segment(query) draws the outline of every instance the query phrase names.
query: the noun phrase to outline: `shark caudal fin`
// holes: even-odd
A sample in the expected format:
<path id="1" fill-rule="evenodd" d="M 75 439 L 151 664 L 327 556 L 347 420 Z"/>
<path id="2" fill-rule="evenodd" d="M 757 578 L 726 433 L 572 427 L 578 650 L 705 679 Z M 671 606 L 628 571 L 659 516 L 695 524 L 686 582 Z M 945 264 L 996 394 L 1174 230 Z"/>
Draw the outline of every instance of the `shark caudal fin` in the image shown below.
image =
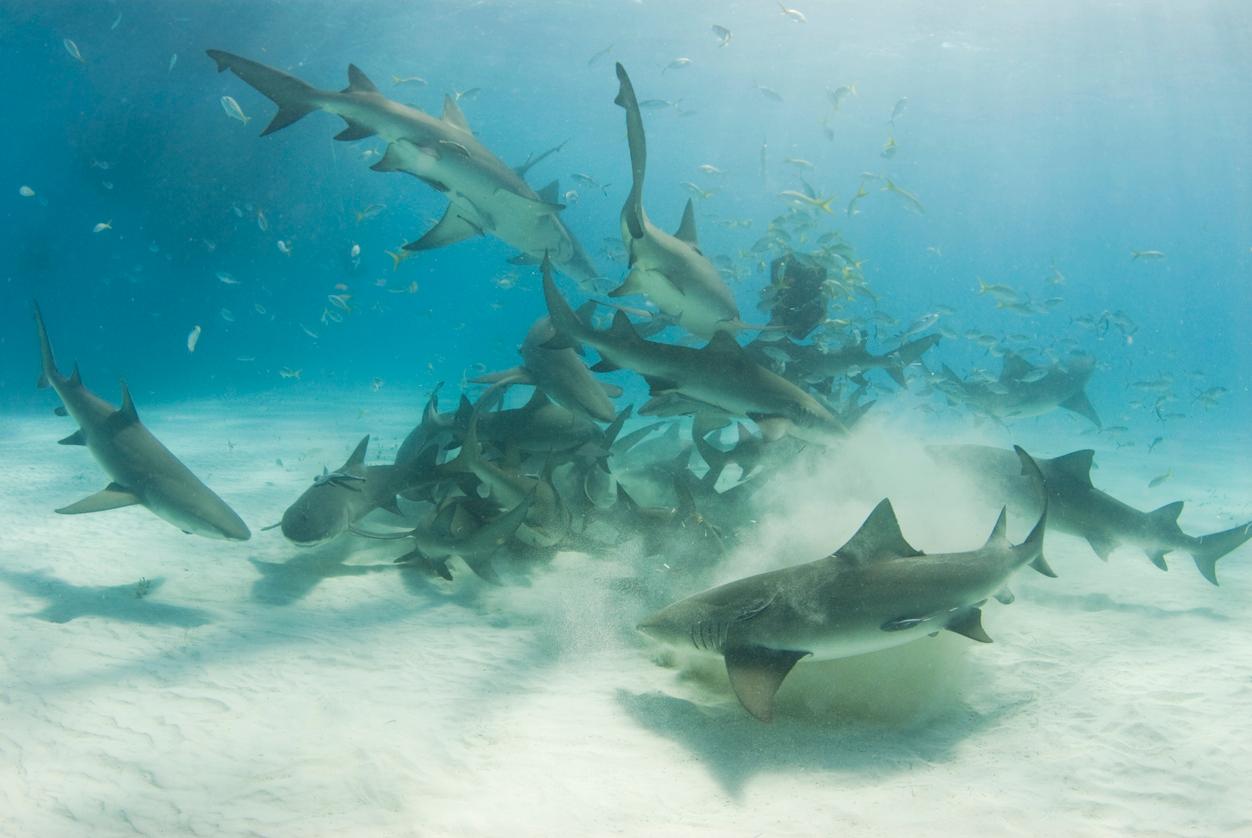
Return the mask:
<path id="1" fill-rule="evenodd" d="M 206 53 L 216 62 L 218 73 L 228 69 L 278 106 L 278 111 L 261 135 L 265 136 L 288 126 L 320 107 L 317 99 L 322 92 L 301 80 L 276 69 L 224 51 L 209 49 Z"/>
<path id="2" fill-rule="evenodd" d="M 1197 537 L 1191 551 L 1198 570 L 1212 585 L 1219 585 L 1214 568 L 1217 561 L 1252 538 L 1252 522 L 1225 531 Z"/>
<path id="3" fill-rule="evenodd" d="M 921 360 L 922 356 L 941 340 L 941 335 L 933 334 L 903 344 L 890 354 L 891 365 L 885 368 L 888 375 L 902 388 L 907 386 L 904 374 L 905 369 Z"/>
<path id="4" fill-rule="evenodd" d="M 1036 524 L 1024 541 L 1017 545 L 1016 550 L 1025 554 L 1030 567 L 1041 574 L 1055 579 L 1057 575 L 1051 568 L 1043 556 L 1043 541 L 1047 522 L 1048 512 L 1046 502 L 1044 508 Z"/>
<path id="5" fill-rule="evenodd" d="M 40 348 L 41 360 L 41 370 L 37 385 L 41 389 L 49 387 L 53 381 L 62 378 L 57 368 L 50 342 L 38 303 L 33 301 L 34 316 Z"/>
<path id="6" fill-rule="evenodd" d="M 632 184 L 631 191 L 622 210 L 622 219 L 634 239 L 642 239 L 645 234 L 645 219 L 642 203 L 642 192 L 646 169 L 646 141 L 641 113 L 636 95 L 629 77 L 623 66 L 619 62 L 616 66 L 616 74 L 619 81 L 619 91 L 614 102 L 626 110 L 627 137 L 632 171 Z"/>

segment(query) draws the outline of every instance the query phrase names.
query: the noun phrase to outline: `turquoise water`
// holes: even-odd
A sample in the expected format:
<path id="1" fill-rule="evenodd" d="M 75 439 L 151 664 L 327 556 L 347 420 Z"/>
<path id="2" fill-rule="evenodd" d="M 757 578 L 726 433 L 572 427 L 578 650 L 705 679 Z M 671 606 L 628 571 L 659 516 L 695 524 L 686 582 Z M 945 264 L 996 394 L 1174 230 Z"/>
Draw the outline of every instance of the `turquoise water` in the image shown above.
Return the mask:
<path id="1" fill-rule="evenodd" d="M 998 506 L 928 470 L 921 444 L 956 441 L 1022 445 L 1044 458 L 1093 447 L 1096 485 L 1141 510 L 1184 499 L 1183 531 L 1221 531 L 1252 518 L 1247 473 L 1252 363 L 1246 333 L 1251 263 L 1252 15 L 1239 3 L 814 3 L 791 11 L 770 3 L 0 3 L 4 247 L 0 248 L 0 421 L 7 451 L 4 613 L 9 707 L 30 733 L 6 734 L 8 829 L 70 835 L 77 828 L 221 834 L 497 834 L 527 809 L 518 785 L 501 793 L 499 813 L 473 811 L 475 783 L 502 790 L 551 766 L 558 787 L 579 789 L 567 812 L 548 788 L 533 834 L 552 834 L 566 814 L 586 832 L 818 832 L 855 809 L 855 790 L 877 789 L 852 832 L 916 827 L 902 812 L 913 777 L 953 824 L 994 813 L 1010 831 L 1031 832 L 1047 814 L 1028 805 L 1044 768 L 1005 773 L 1017 814 L 950 794 L 955 785 L 1043 751 L 1045 763 L 1096 740 L 1090 800 L 1050 785 L 1071 829 L 1207 834 L 1248 827 L 1222 800 L 1250 758 L 1224 720 L 1241 715 L 1250 700 L 1237 644 L 1248 580 L 1246 546 L 1218 565 L 1223 587 L 1211 588 L 1178 552 L 1164 578 L 1129 547 L 1102 566 L 1083 542 L 1061 534 L 1046 548 L 1060 580 L 1023 579 L 1018 604 L 986 618 L 994 652 L 943 635 L 933 664 L 907 657 L 831 673 L 884 688 L 827 701 L 821 676 L 783 692 L 775 739 L 751 726 L 719 670 L 693 679 L 660 668 L 632 627 L 651 610 L 720 582 L 817 558 L 844 543 L 881 496 L 893 497 L 908 541 L 928 552 L 974 548 L 985 540 Z M 654 224 L 673 232 L 690 198 L 700 241 L 748 323 L 762 324 L 771 260 L 837 238 L 850 294 L 837 294 L 818 333 L 834 345 L 859 332 L 876 355 L 918 336 L 941 336 L 899 386 L 872 369 L 860 403 L 875 402 L 848 437 L 775 461 L 751 510 L 699 508 L 728 544 L 723 555 L 685 528 L 657 553 L 641 548 L 654 519 L 620 519 L 599 542 L 569 538 L 502 562 L 498 590 L 457 563 L 449 583 L 392 566 L 402 547 L 347 536 L 309 551 L 268 530 L 324 467 L 335 470 L 363 434 L 373 435 L 369 463 L 389 463 L 437 384 L 444 412 L 485 392 L 469 378 L 518 365 L 518 345 L 546 309 L 537 265 L 511 262 L 518 250 L 490 234 L 392 261 L 444 214 L 447 197 L 412 176 L 371 171 L 388 146 L 377 137 L 336 143 L 344 121 L 320 112 L 262 138 L 276 106 L 234 74 L 217 72 L 205 49 L 227 50 L 337 92 L 355 64 L 390 98 L 437 116 L 451 93 L 480 143 L 510 166 L 559 146 L 526 175 L 534 190 L 558 180 L 562 219 L 601 274 L 592 292 L 558 273 L 558 287 L 574 304 L 606 297 L 627 275 L 619 217 L 632 177 L 614 62 L 626 67 L 643 106 L 649 157 L 644 203 Z M 43 390 L 29 300 L 38 299 L 64 373 L 77 360 L 88 388 L 117 405 L 124 378 L 148 427 L 246 519 L 254 538 L 242 545 L 185 537 L 141 508 L 70 518 L 51 512 L 107 483 L 84 449 L 55 447 L 74 428 Z M 1007 351 L 1043 365 L 1080 354 L 1095 364 L 1086 392 L 1103 428 L 1067 410 L 995 418 L 961 397 L 946 372 L 994 387 Z M 652 493 L 648 467 L 673 463 L 690 421 L 677 436 L 612 460 L 647 506 L 682 506 L 671 486 Z M 593 774 L 607 759 L 616 784 L 663 765 L 690 781 L 674 811 L 639 813 L 647 794 L 671 791 L 662 772 L 620 802 Z M 56 742 L 66 729 L 65 771 L 107 790 L 110 758 L 122 759 L 132 820 L 97 789 L 62 798 Z M 1188 766 L 1164 771 L 1150 743 L 1198 701 L 1210 708 L 1168 735 Z M 227 774 L 233 759 L 255 771 L 261 800 L 215 776 L 195 783 L 197 758 Z M 760 803 L 800 774 L 812 821 Z M 649 387 L 627 368 L 596 377 L 624 389 L 614 408 L 644 405 Z M 1120 728 L 1135 699 L 1109 688 L 1121 677 L 1151 691 L 1142 728 Z M 378 668 L 407 666 L 395 637 L 421 646 L 422 669 L 390 684 Z M 350 791 L 330 793 L 345 753 L 355 759 Z M 672 326 L 651 339 L 692 347 L 706 342 Z M 1033 525 L 1033 511 L 1009 509 L 1013 543 Z M 869 769 L 847 754 L 878 750 L 894 767 Z M 328 810 L 298 815 L 302 795 L 329 795 Z M 377 719 L 427 713 L 395 736 Z M 404 761 L 417 740 L 432 746 L 419 770 Z M 1066 699 L 1078 708 L 1065 724 L 1044 705 Z M 241 726 L 216 744 L 208 730 L 234 718 Z M 551 459 L 529 458 L 529 473 L 550 480 Z M 514 408 L 531 396 L 522 385 L 505 396 Z M 623 297 L 638 323 L 646 298 Z M 1150 801 L 1126 789 L 1147 777 Z M 150 598 L 129 587 L 160 578 Z M 307 730 L 338 731 L 310 747 Z M 278 757 L 247 750 L 259 736 Z M 75 727 L 83 707 L 106 709 Z M 373 529 L 402 526 L 376 514 Z M 247 123 L 223 109 L 231 96 Z"/>

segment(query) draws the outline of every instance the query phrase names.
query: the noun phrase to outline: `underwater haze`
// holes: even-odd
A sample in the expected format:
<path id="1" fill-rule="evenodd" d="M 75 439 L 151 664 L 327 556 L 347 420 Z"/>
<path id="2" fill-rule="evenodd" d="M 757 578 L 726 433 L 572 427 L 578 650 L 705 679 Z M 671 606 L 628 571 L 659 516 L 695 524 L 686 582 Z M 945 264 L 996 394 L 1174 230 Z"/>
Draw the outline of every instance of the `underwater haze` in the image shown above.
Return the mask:
<path id="1" fill-rule="evenodd" d="M 1237 2 L 690 2 L 0 2 L 0 87 L 11 120 L 2 134 L 0 372 L 0 831 L 7 834 L 418 835 L 951 833 L 978 822 L 995 834 L 1238 834 L 1252 829 L 1236 777 L 1252 774 L 1252 546 L 1252 350 L 1246 337 L 1252 290 L 1252 10 Z"/>

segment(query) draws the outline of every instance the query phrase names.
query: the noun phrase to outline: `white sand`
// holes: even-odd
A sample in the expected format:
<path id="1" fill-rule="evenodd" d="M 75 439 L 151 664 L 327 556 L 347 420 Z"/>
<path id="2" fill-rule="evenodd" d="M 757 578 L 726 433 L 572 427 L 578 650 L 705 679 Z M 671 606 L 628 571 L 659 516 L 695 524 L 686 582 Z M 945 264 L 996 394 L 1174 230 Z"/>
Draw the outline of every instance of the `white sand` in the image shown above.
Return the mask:
<path id="1" fill-rule="evenodd" d="M 664 666 L 631 628 L 643 608 L 619 582 L 632 573 L 622 558 L 564 555 L 523 584 L 493 590 L 463 571 L 453 584 L 419 578 L 389 564 L 400 548 L 354 540 L 314 550 L 295 549 L 274 530 L 239 545 L 189 537 L 139 508 L 79 517 L 56 516 L 51 509 L 101 488 L 106 481 L 85 450 L 54 445 L 72 426 L 49 414 L 4 416 L 0 463 L 0 834 L 9 835 L 870 835 L 1252 835 L 1246 778 L 1252 777 L 1252 548 L 1243 548 L 1217 566 L 1223 587 L 1208 586 L 1183 554 L 1164 575 L 1132 551 L 1117 552 L 1106 566 L 1075 538 L 1049 535 L 1046 552 L 1060 579 L 1021 575 L 1013 606 L 988 605 L 983 624 L 996 643 L 983 646 L 949 634 L 873 657 L 799 666 L 782 689 L 776 722 L 759 725 L 739 708 L 715 665 L 706 678 Z M 337 394 L 334 409 L 283 400 L 139 409 L 147 424 L 256 529 L 273 521 L 324 464 L 336 466 L 365 432 L 382 434 L 378 455 L 392 451 L 420 406 L 412 396 Z M 879 496 L 891 495 L 907 538 L 923 551 L 970 548 L 982 543 L 996 513 L 910 474 L 917 448 L 888 424 L 863 434 L 856 452 L 837 454 L 824 474 L 789 484 L 793 513 L 768 520 L 715 575 L 720 578 L 810 559 L 843 543 Z M 1095 481 L 1142 507 L 1188 498 L 1183 529 L 1196 533 L 1226 528 L 1248 514 L 1247 439 L 1213 447 L 1160 490 L 1142 488 L 1153 468 L 1130 453 L 1106 461 Z M 1076 438 L 1040 450 L 1047 456 L 1085 445 Z M 165 580 L 139 599 L 134 586 L 144 577 Z M 1019 539 L 1030 522 L 1014 521 L 1010 532 Z"/>

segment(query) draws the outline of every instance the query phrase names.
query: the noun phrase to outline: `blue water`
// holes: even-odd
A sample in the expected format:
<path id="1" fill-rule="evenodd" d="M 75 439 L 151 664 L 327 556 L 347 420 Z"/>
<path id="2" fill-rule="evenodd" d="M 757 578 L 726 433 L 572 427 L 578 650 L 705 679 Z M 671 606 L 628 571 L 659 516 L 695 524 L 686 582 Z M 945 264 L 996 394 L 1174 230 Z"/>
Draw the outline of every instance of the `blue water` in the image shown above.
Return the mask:
<path id="1" fill-rule="evenodd" d="M 857 250 L 883 310 L 906 324 L 941 303 L 956 309 L 952 329 L 1030 336 L 1040 346 L 1071 335 L 1101 360 L 1091 398 L 1114 424 L 1134 394 L 1126 384 L 1170 372 L 1191 422 L 1234 424 L 1248 411 L 1246 322 L 1252 219 L 1245 150 L 1252 146 L 1252 21 L 1239 3 L 1212 2 L 1173 12 L 1171 4 L 850 4 L 808 10 L 807 24 L 793 23 L 767 3 L 699 4 L 448 4 L 221 3 L 6 4 L 1 75 L 10 128 L 0 141 L 6 172 L 2 268 L 8 304 L 0 311 L 0 397 L 9 405 L 32 404 L 35 355 L 26 301 L 40 298 L 65 364 L 78 357 L 99 387 L 123 375 L 154 400 L 288 387 L 365 386 L 373 379 L 416 389 L 471 369 L 508 367 L 527 323 L 542 312 L 534 268 L 508 266 L 509 247 L 490 238 L 412 257 L 395 271 L 384 251 L 418 237 L 443 211 L 443 197 L 405 175 L 372 173 L 360 155 L 378 142 L 334 143 L 340 120 L 318 113 L 271 137 L 257 137 L 274 107 L 239 79 L 215 72 L 203 49 L 219 47 L 287 69 L 319 86 L 339 88 L 354 61 L 392 97 L 438 112 L 444 91 L 481 89 L 461 104 L 479 137 L 507 162 L 570 141 L 529 175 L 536 188 L 554 178 L 579 194 L 562 216 L 612 282 L 625 270 L 604 255 L 630 178 L 612 62 L 623 61 L 643 99 L 676 99 L 681 107 L 644 112 L 651 152 L 646 203 L 658 225 L 675 227 L 689 180 L 719 191 L 696 205 L 704 250 L 729 257 L 752 245 L 787 204 L 776 193 L 801 186 L 787 156 L 812 161 L 804 178 L 842 209 L 867 171 L 887 175 L 922 199 L 926 213 L 913 214 L 871 182 L 859 215 L 822 218 Z M 976 277 L 1066 301 L 1049 316 L 1022 318 L 976 295 Z M 1133 343 L 1073 326 L 1072 318 L 1121 310 L 1138 326 Z M 981 347 L 948 340 L 929 358 L 962 369 L 999 366 Z M 318 323 L 327 295 L 348 284 L 356 311 L 341 324 Z M 833 141 L 822 133 L 826 89 L 855 83 L 857 91 L 832 119 Z M 1217 408 L 1203 412 L 1190 392 L 1216 385 L 1232 391 Z M 734 290 L 749 313 L 766 275 L 756 270 Z M 246 126 L 223 115 L 222 95 L 233 95 L 254 121 Z M 607 197 L 570 179 L 575 171 L 609 184 Z M 1131 249 L 1164 251 L 1162 262 L 1131 261 Z M 395 289 L 417 282 L 417 294 L 388 294 L 373 283 L 384 278 Z M 430 85 L 396 87 L 391 75 L 421 75 Z M 195 323 L 204 331 L 194 356 L 183 345 Z M 387 208 L 359 225 L 353 214 L 373 203 Z M 724 49 L 709 29 L 714 22 L 734 32 Z M 1043 286 L 1055 266 L 1069 281 L 1060 288 Z M 909 101 L 893 130 L 887 120 L 901 96 Z M 726 229 L 715 221 L 751 218 L 750 229 Z M 879 156 L 889 133 L 899 145 L 894 159 Z M 85 64 L 66 54 L 64 37 L 79 44 Z M 703 162 L 726 170 L 722 178 L 696 172 Z M 278 378 L 283 366 L 303 371 L 299 382 Z M 265 212 L 271 229 L 258 230 L 253 206 Z M 349 265 L 351 244 L 361 245 L 360 268 Z M 761 143 L 768 144 L 767 177 L 761 180 Z M 779 91 L 781 104 L 757 91 L 757 84 Z M 227 287 L 215 277 L 222 270 L 242 281 Z M 679 55 L 692 64 L 662 72 Z"/>

